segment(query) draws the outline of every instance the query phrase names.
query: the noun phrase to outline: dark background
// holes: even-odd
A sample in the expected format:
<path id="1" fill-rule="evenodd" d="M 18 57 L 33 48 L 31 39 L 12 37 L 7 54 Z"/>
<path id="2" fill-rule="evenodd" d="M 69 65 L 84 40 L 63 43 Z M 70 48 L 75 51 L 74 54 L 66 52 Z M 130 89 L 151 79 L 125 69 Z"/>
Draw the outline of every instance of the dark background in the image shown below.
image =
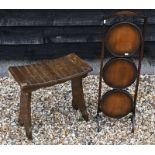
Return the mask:
<path id="1" fill-rule="evenodd" d="M 104 17 L 121 10 L 103 10 L 0 10 L 0 59 L 7 60 L 23 60 L 27 59 L 30 60 L 47 59 L 59 57 L 69 53 L 74 52 L 83 58 L 93 59 L 95 58 L 99 58 L 100 49 L 101 33 Z M 155 60 L 155 10 L 149 10 L 130 10 L 137 12 L 142 15 L 148 17 L 148 22 L 145 41 L 145 51 L 144 56 L 151 60 Z M 143 25 L 142 21 L 135 21 L 139 25 Z M 112 22 L 107 23 L 107 27 L 114 23 Z"/>

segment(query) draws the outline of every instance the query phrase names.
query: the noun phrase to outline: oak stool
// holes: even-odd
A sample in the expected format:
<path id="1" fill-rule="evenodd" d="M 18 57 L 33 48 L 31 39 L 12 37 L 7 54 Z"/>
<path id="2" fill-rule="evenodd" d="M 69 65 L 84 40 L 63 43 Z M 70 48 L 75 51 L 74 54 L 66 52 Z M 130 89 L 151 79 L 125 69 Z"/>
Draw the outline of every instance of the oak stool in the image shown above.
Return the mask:
<path id="1" fill-rule="evenodd" d="M 85 104 L 83 91 L 82 80 L 83 78 L 87 76 L 87 75 L 92 69 L 86 62 L 73 53 L 72 53 L 68 55 L 60 58 L 49 60 L 45 60 L 39 63 L 31 64 L 32 65 L 17 66 L 13 66 L 9 67 L 9 71 L 20 86 L 21 90 L 20 99 L 20 104 L 19 123 L 20 125 L 25 127 L 26 135 L 31 141 L 32 137 L 31 116 L 31 95 L 32 91 L 34 91 L 40 88 L 47 87 L 62 83 L 66 81 L 71 80 L 72 90 L 72 104 L 73 108 L 77 110 L 79 109 L 82 114 L 83 118 L 87 121 L 88 121 L 88 115 Z"/>

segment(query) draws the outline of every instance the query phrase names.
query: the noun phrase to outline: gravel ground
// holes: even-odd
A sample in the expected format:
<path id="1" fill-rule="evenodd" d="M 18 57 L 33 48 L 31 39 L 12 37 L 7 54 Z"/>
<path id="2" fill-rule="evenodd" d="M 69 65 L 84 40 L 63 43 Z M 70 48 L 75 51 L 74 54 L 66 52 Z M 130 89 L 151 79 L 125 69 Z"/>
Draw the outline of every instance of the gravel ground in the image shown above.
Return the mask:
<path id="1" fill-rule="evenodd" d="M 106 117 L 104 114 L 100 113 L 100 124 L 101 130 L 98 134 L 97 127 L 95 118 L 97 106 L 98 76 L 94 75 L 91 75 L 84 79 L 83 83 L 85 95 L 85 99 L 87 107 L 90 117 L 90 122 L 85 122 L 82 118 L 80 112 L 73 110 L 71 103 L 72 96 L 71 91 L 71 86 L 70 81 L 44 89 L 40 89 L 32 93 L 32 115 L 33 139 L 32 141 L 28 141 L 25 135 L 24 128 L 18 126 L 19 98 L 19 94 L 20 90 L 18 84 L 11 78 L 4 77 L 0 79 L 0 115 L 1 113 L 0 122 L 0 144 L 85 144 L 89 145 L 100 144 L 155 144 L 155 115 L 154 117 L 155 109 L 155 75 L 142 75 L 140 82 L 138 99 L 137 103 L 136 118 L 136 127 L 134 135 L 131 132 L 131 122 L 129 118 L 130 114 L 127 116 L 119 120 Z M 134 84 L 127 90 L 133 95 L 134 91 Z M 108 90 L 109 88 L 105 84 L 103 90 Z"/>

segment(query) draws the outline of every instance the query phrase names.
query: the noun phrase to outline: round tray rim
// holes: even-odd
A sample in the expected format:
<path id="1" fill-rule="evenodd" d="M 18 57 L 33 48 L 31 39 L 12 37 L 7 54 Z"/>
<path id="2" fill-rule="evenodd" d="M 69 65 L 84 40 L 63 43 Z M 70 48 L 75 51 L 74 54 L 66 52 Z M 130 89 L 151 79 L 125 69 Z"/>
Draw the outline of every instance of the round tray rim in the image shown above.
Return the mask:
<path id="1" fill-rule="evenodd" d="M 134 55 L 138 50 L 139 49 L 141 44 L 142 44 L 142 33 L 140 29 L 136 24 L 128 22 L 120 22 L 118 23 L 117 23 L 113 25 L 109 28 L 105 38 L 104 45 L 105 43 L 105 46 L 107 49 L 113 56 L 118 57 L 130 57 Z M 135 28 L 136 28 L 139 33 L 140 42 L 139 47 L 136 47 L 138 48 L 134 50 L 131 54 L 127 55 L 120 55 L 113 52 L 107 45 L 107 40 L 108 36 L 112 29 L 116 27 L 116 26 L 123 25 L 123 24 L 127 24 L 134 27 Z"/>
<path id="2" fill-rule="evenodd" d="M 118 58 L 112 58 L 107 62 L 106 63 L 103 68 L 102 71 L 102 77 L 104 81 L 109 87 L 117 89 L 121 89 L 131 86 L 135 81 L 137 77 L 138 73 L 138 71 L 136 65 L 132 60 L 128 58 L 129 59 L 120 57 Z M 105 77 L 106 68 L 110 65 L 110 63 L 114 62 L 112 61 L 117 61 L 118 60 L 124 60 L 132 64 L 134 68 L 135 72 L 135 75 L 132 81 L 130 82 L 132 83 L 130 83 L 124 87 L 116 87 L 112 86 L 109 82 L 108 83 Z"/>
<path id="3" fill-rule="evenodd" d="M 132 95 L 127 91 L 125 90 L 117 89 L 113 89 L 105 93 L 102 97 L 100 101 L 100 106 L 101 112 L 102 112 L 107 116 L 113 118 L 119 119 L 126 116 L 130 113 L 131 113 L 134 107 L 134 103 Z M 103 106 L 101 105 L 105 103 L 103 102 L 102 102 L 105 98 L 106 97 L 113 93 L 115 93 L 116 92 L 120 92 L 125 94 L 130 98 L 132 105 L 128 113 L 124 115 L 118 116 L 112 117 L 114 116 L 109 115 L 106 111 L 103 111 L 101 107 Z"/>

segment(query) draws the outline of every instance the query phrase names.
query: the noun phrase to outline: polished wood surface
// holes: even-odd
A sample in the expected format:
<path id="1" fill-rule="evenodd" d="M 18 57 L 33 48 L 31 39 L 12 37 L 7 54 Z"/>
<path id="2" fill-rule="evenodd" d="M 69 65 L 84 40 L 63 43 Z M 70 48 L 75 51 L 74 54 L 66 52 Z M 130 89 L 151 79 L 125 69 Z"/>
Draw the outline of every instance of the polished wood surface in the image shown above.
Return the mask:
<path id="1" fill-rule="evenodd" d="M 129 56 L 133 54 L 139 48 L 141 39 L 141 34 L 139 30 L 135 25 L 128 23 L 120 23 L 111 27 L 108 32 L 106 38 L 106 42 L 105 44 L 107 48 L 113 55 L 122 56 Z"/>
<path id="2" fill-rule="evenodd" d="M 131 60 L 124 58 L 115 58 L 113 59 L 112 59 L 106 63 L 103 69 L 102 75 L 105 82 L 105 83 L 111 87 L 116 88 L 124 88 L 129 86 L 135 81 L 137 74 L 137 69 L 135 65 Z"/>
<path id="3" fill-rule="evenodd" d="M 125 116 L 129 113 L 130 113 L 133 107 L 133 102 L 132 98 L 129 93 L 123 90 L 119 90 L 116 89 L 112 90 L 103 95 L 103 96 L 100 102 L 101 107 L 101 111 L 105 114 L 110 117 L 116 118 L 120 118 Z"/>
<path id="4" fill-rule="evenodd" d="M 98 101 L 98 109 L 96 117 L 97 119 L 97 129 L 98 133 L 100 130 L 99 117 L 99 113 L 102 112 L 110 117 L 116 118 L 120 118 L 130 113 L 133 114 L 128 118 L 131 118 L 132 126 L 132 132 L 134 132 L 135 124 L 135 117 L 136 103 L 139 83 L 141 66 L 141 62 L 143 57 L 144 49 L 145 32 L 146 28 L 147 20 L 148 18 L 140 15 L 136 13 L 128 11 L 122 11 L 113 14 L 104 18 L 106 21 L 110 19 L 112 21 L 114 21 L 118 23 L 118 18 L 122 17 L 122 16 L 126 16 L 122 18 L 122 20 L 127 19 L 127 16 L 132 16 L 131 17 L 135 20 L 141 21 L 143 22 L 140 27 L 140 30 L 137 26 L 140 24 L 133 21 L 138 25 L 136 26 L 133 24 L 122 22 L 118 24 L 113 25 L 107 32 L 107 34 L 102 40 L 101 56 L 100 71 Z M 138 59 L 139 59 L 136 71 L 134 72 L 134 68 L 133 66 L 129 64 L 125 65 L 123 64 L 118 66 L 114 64 L 110 64 L 111 61 L 106 64 L 107 69 L 103 68 L 103 62 L 104 56 L 107 51 L 117 58 L 130 57 L 137 51 L 136 55 L 138 55 Z M 114 84 L 110 83 L 110 85 L 115 87 L 119 87 L 119 90 L 118 88 L 108 92 L 101 97 L 102 89 L 102 76 L 106 82 L 110 80 Z M 122 89 L 120 89 L 126 87 L 127 83 L 131 80 L 133 83 L 134 79 L 134 73 L 137 71 L 136 75 L 135 90 L 133 96 L 133 100 L 131 95 L 127 92 Z M 125 68 L 126 68 L 132 72 L 129 76 L 131 77 L 128 79 L 127 72 Z M 127 76 L 125 79 L 124 77 L 124 82 L 121 81 L 123 76 Z M 108 76 L 109 73 L 109 77 L 106 77 L 106 81 L 104 76 Z M 125 64 L 128 63 L 127 58 Z M 128 80 L 129 81 L 125 81 L 125 80 L 127 77 Z M 113 74 L 115 70 L 116 74 Z M 113 76 L 117 76 L 114 78 L 113 80 Z M 116 15 L 118 17 L 115 19 Z M 130 22 L 132 21 L 129 18 Z M 105 34 L 105 32 L 102 33 Z M 107 21 L 106 24 L 108 23 Z"/>

